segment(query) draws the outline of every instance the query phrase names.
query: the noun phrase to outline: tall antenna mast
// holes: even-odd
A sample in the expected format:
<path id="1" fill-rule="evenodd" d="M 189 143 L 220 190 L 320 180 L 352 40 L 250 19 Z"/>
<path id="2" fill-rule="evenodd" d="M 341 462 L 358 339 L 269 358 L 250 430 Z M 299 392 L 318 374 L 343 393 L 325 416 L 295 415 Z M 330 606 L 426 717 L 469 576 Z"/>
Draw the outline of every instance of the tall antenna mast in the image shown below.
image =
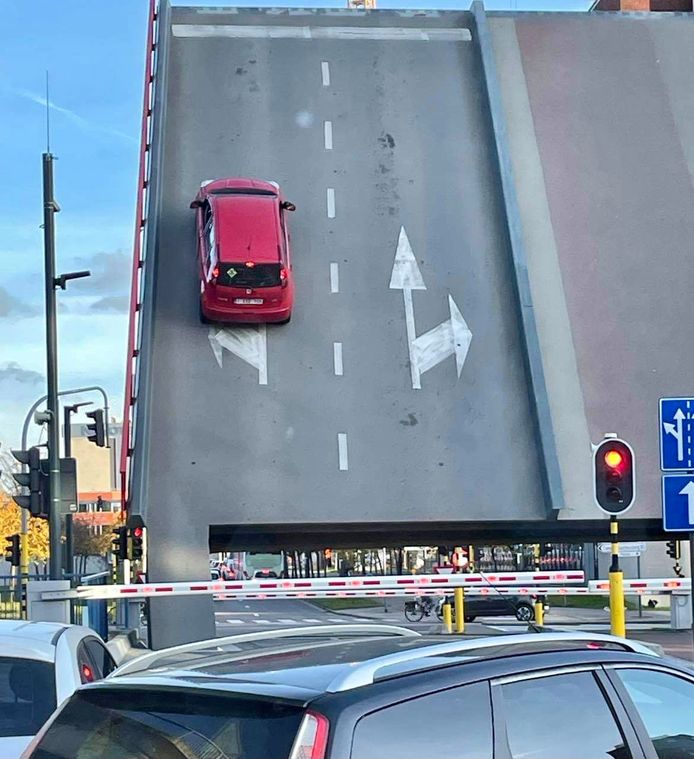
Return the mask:
<path id="1" fill-rule="evenodd" d="M 46 126 L 47 148 L 47 153 L 50 153 L 50 110 L 49 87 L 49 75 L 47 70 L 46 73 Z"/>

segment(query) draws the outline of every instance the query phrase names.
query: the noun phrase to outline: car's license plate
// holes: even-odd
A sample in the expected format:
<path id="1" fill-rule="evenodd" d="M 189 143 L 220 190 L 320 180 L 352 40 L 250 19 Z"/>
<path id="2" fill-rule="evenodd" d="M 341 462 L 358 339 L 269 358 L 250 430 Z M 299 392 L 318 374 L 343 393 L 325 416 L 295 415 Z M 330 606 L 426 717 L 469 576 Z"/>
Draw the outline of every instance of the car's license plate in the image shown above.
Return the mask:
<path id="1" fill-rule="evenodd" d="M 263 299 L 240 298 L 236 298 L 234 301 L 235 304 L 244 305 L 260 305 L 263 303 Z"/>

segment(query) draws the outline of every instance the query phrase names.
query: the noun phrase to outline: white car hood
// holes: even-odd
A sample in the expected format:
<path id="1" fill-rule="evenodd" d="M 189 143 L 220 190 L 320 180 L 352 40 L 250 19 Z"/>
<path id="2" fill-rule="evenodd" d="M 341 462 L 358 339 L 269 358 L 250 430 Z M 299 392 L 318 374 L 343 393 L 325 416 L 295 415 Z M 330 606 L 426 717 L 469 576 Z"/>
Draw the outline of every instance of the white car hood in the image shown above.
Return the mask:
<path id="1" fill-rule="evenodd" d="M 19 759 L 22 752 L 32 740 L 33 736 L 14 736 L 12 737 L 0 737 L 0 759 Z"/>

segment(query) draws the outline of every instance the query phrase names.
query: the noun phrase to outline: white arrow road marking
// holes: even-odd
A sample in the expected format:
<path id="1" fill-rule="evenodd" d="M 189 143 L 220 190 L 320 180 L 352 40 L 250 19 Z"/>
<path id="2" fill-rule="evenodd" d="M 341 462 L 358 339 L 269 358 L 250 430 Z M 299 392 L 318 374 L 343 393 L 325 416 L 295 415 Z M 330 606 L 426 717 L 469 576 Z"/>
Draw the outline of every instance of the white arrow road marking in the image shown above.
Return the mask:
<path id="1" fill-rule="evenodd" d="M 453 299 L 449 294 L 448 299 L 451 318 L 415 339 L 411 353 L 420 374 L 425 372 L 450 356 L 455 355 L 458 379 L 460 377 L 463 367 L 472 339 L 472 334 Z"/>
<path id="2" fill-rule="evenodd" d="M 266 325 L 262 324 L 254 327 L 232 327 L 223 328 L 211 327 L 208 336 L 209 341 L 218 364 L 222 368 L 222 349 L 225 348 L 232 353 L 258 370 L 258 380 L 260 385 L 268 385 L 267 362 L 267 346 Z"/>
<path id="3" fill-rule="evenodd" d="M 678 461 L 682 461 L 684 458 L 683 444 L 684 446 L 683 429 L 683 420 L 685 419 L 685 415 L 682 409 L 678 408 L 674 415 L 676 425 L 668 422 L 663 422 L 666 434 L 672 435 L 677 440 L 677 455 Z"/>
<path id="4" fill-rule="evenodd" d="M 694 524 L 694 481 L 690 480 L 678 493 L 682 495 L 686 495 L 688 502 L 688 522 L 690 525 Z"/>
<path id="5" fill-rule="evenodd" d="M 390 281 L 389 289 L 418 290 L 426 290 L 426 288 L 409 240 L 403 226 L 400 231 L 396 253 Z"/>
<path id="6" fill-rule="evenodd" d="M 412 297 L 412 290 L 427 290 L 407 235 L 403 226 L 400 232 L 390 283 L 390 289 L 402 289 L 403 293 L 412 383 L 413 389 L 421 389 L 421 375 L 451 355 L 455 356 L 458 379 L 459 378 L 471 344 L 472 334 L 466 322 L 451 295 L 448 295 L 450 319 L 417 338 Z"/>

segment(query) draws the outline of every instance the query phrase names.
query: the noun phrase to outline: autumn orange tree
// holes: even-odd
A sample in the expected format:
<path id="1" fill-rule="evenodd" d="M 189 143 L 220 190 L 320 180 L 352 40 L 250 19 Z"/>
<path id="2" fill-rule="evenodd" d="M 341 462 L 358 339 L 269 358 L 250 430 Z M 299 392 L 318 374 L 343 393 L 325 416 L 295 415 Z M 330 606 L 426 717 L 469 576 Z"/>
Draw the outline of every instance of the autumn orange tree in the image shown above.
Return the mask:
<path id="1" fill-rule="evenodd" d="M 49 548 L 48 525 L 48 520 L 29 518 L 28 545 L 29 561 L 45 561 L 48 557 Z M 21 510 L 14 502 L 10 495 L 0 491 L 0 540 L 7 536 L 20 532 L 21 522 Z"/>

